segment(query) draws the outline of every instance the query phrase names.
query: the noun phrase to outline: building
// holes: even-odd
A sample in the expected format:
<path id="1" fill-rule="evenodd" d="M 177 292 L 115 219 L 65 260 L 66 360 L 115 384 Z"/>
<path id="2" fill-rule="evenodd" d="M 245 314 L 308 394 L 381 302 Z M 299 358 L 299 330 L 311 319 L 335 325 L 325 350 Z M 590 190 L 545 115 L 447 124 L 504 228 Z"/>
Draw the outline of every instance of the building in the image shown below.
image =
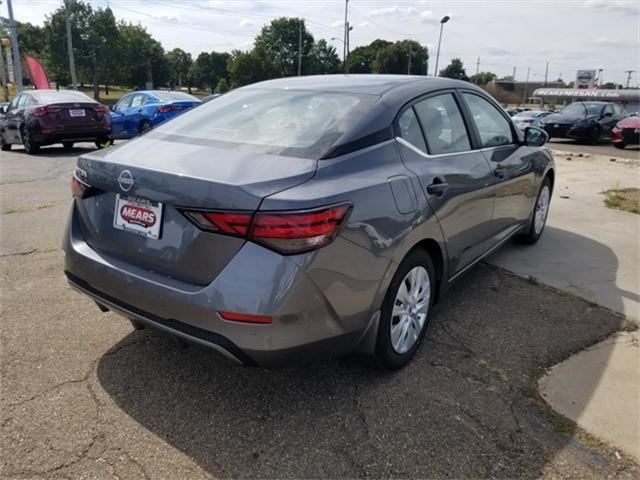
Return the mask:
<path id="1" fill-rule="evenodd" d="M 517 104 L 530 102 L 535 90 L 543 87 L 554 88 L 560 88 L 566 86 L 561 80 L 555 81 L 530 81 L 528 82 L 520 81 L 495 80 L 488 83 L 484 88 L 489 93 L 500 102 L 504 104 Z"/>
<path id="2" fill-rule="evenodd" d="M 605 101 L 621 104 L 628 113 L 640 112 L 640 90 L 624 89 L 619 89 L 615 90 L 609 89 L 580 89 L 558 88 L 537 88 L 533 93 L 533 99 L 542 104 L 546 102 L 561 103 L 565 104 L 580 100 Z"/>

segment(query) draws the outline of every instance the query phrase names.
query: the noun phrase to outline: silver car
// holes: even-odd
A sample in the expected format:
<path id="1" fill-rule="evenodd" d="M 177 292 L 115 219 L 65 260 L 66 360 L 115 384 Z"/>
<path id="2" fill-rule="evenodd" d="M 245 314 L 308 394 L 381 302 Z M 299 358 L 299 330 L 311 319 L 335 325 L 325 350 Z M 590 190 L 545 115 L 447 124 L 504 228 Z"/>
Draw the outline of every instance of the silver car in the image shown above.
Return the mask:
<path id="1" fill-rule="evenodd" d="M 435 304 L 457 277 L 512 237 L 534 244 L 543 232 L 555 178 L 553 157 L 543 145 L 547 135 L 535 127 L 519 133 L 498 103 L 470 83 L 441 78 L 379 75 L 337 75 L 272 80 L 237 89 L 180 116 L 123 145 L 80 156 L 72 181 L 73 202 L 64 239 L 65 271 L 70 285 L 94 299 L 102 311 L 112 310 L 130 319 L 136 328 L 148 326 L 182 339 L 210 347 L 239 362 L 269 367 L 296 365 L 324 357 L 354 352 L 370 355 L 382 368 L 395 369 L 407 363 L 419 347 Z"/>

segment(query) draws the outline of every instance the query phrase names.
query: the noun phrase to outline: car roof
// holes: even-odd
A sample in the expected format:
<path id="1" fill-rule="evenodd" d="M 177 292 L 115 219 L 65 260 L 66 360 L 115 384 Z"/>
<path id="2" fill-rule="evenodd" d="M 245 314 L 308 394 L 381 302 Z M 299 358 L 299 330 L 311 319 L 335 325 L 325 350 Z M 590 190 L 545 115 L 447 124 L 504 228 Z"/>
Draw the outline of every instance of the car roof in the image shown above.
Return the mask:
<path id="1" fill-rule="evenodd" d="M 425 90 L 435 90 L 445 88 L 457 88 L 472 85 L 466 82 L 446 78 L 415 75 L 369 74 L 335 74 L 333 75 L 324 75 L 291 77 L 269 80 L 250 85 L 243 88 L 293 89 L 327 91 L 346 92 L 376 95 L 381 95 L 393 89 L 415 83 L 421 83 Z"/>

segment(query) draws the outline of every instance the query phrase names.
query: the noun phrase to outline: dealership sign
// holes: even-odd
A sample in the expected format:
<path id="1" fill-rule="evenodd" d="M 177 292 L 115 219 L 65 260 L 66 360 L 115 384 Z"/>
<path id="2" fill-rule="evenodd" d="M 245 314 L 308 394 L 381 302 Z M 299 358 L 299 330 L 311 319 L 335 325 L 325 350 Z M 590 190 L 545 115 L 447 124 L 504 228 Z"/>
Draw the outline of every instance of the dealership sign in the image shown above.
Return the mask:
<path id="1" fill-rule="evenodd" d="M 577 89 L 589 89 L 594 88 L 595 81 L 596 77 L 596 70 L 578 70 L 576 77 L 575 85 Z"/>

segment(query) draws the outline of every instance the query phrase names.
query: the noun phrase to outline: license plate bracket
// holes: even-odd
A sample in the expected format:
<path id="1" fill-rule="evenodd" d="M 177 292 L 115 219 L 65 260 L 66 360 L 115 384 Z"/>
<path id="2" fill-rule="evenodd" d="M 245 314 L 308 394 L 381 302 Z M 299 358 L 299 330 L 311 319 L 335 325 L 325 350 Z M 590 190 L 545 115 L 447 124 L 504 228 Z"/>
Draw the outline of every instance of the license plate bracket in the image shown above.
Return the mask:
<path id="1" fill-rule="evenodd" d="M 122 230 L 136 234 L 151 239 L 160 239 L 163 208 L 163 203 L 153 201 L 139 197 L 117 194 L 115 203 L 113 227 L 118 230 Z"/>

